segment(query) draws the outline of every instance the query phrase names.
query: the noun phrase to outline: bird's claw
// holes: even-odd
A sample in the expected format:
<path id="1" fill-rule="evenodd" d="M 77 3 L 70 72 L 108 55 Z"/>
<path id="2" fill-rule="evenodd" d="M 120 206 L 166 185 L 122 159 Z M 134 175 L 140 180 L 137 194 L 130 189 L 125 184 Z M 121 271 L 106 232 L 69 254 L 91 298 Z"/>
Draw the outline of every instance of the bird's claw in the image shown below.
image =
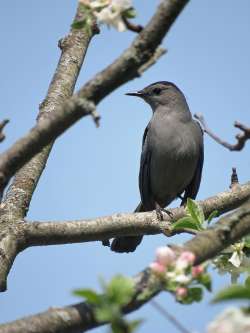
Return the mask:
<path id="1" fill-rule="evenodd" d="M 110 247 L 110 240 L 108 239 L 106 239 L 102 241 L 102 245 L 105 246 Z"/>
<path id="2" fill-rule="evenodd" d="M 164 219 L 163 212 L 167 214 L 172 220 L 173 216 L 173 213 L 170 211 L 163 208 L 161 208 L 157 207 L 156 210 L 157 219 L 161 221 L 165 220 Z"/>

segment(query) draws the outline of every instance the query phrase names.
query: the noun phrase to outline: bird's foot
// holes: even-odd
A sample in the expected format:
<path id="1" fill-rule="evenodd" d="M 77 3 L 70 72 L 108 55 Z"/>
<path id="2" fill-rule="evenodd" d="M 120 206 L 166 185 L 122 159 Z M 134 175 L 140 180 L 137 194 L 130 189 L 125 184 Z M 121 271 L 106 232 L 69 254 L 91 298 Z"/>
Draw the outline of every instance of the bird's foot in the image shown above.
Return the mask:
<path id="1" fill-rule="evenodd" d="M 102 245 L 105 246 L 110 247 L 110 240 L 108 239 L 106 239 L 102 241 Z"/>
<path id="2" fill-rule="evenodd" d="M 164 219 L 163 212 L 167 214 L 172 220 L 173 216 L 173 213 L 170 211 L 160 207 L 157 207 L 156 209 L 156 213 L 158 220 L 163 221 Z"/>

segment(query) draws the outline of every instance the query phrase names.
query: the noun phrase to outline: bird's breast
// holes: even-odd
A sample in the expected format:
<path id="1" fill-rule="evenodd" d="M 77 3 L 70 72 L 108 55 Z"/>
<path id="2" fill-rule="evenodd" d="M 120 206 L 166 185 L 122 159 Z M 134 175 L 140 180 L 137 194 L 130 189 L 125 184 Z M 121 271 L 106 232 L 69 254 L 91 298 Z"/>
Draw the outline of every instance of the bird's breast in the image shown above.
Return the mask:
<path id="1" fill-rule="evenodd" d="M 167 205 L 175 198 L 184 191 L 193 178 L 197 165 L 199 154 L 199 146 L 193 131 L 192 121 L 186 123 L 176 122 L 172 123 L 163 118 L 161 121 L 152 122 L 148 134 L 148 148 L 151 152 L 150 169 L 150 181 L 152 194 L 157 202 L 163 206 Z"/>

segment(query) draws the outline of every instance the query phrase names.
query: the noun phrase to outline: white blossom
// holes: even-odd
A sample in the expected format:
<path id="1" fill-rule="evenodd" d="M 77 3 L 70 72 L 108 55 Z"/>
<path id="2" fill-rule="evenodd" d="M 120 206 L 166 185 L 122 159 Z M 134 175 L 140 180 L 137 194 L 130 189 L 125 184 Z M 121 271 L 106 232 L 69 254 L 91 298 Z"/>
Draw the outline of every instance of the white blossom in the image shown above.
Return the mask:
<path id="1" fill-rule="evenodd" d="M 157 248 L 156 253 L 156 260 L 163 265 L 167 266 L 171 264 L 172 264 L 176 257 L 175 253 L 171 248 L 167 246 L 165 246 Z"/>
<path id="2" fill-rule="evenodd" d="M 207 333 L 249 333 L 250 331 L 250 317 L 243 313 L 240 309 L 236 308 L 228 308 L 221 314 L 212 322 L 208 325 L 207 329 Z"/>
<path id="3" fill-rule="evenodd" d="M 237 243 L 233 245 L 232 244 L 233 251 L 232 255 L 228 261 L 231 262 L 232 265 L 238 268 L 241 265 L 244 255 L 243 251 L 244 243 L 242 242 L 238 243 Z"/>
<path id="4" fill-rule="evenodd" d="M 174 278 L 175 282 L 182 284 L 188 284 L 192 279 L 192 277 L 185 274 L 178 274 L 177 276 L 176 274 L 175 280 Z"/>
<path id="5" fill-rule="evenodd" d="M 132 7 L 132 0 L 78 0 L 82 3 L 90 7 L 93 11 L 93 13 L 96 17 L 99 22 L 107 24 L 107 25 L 115 27 L 118 31 L 122 31 L 126 30 L 126 26 L 122 18 L 122 13 Z"/>

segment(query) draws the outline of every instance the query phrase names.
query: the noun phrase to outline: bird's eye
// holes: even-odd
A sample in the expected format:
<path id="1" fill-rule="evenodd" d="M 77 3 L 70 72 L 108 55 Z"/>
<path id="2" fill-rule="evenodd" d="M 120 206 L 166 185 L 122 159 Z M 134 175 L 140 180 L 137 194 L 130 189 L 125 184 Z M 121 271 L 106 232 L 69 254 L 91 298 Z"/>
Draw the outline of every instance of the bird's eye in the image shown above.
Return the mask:
<path id="1" fill-rule="evenodd" d="M 153 91 L 154 94 L 159 95 L 161 93 L 161 89 L 159 88 L 154 88 Z"/>

